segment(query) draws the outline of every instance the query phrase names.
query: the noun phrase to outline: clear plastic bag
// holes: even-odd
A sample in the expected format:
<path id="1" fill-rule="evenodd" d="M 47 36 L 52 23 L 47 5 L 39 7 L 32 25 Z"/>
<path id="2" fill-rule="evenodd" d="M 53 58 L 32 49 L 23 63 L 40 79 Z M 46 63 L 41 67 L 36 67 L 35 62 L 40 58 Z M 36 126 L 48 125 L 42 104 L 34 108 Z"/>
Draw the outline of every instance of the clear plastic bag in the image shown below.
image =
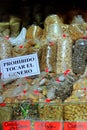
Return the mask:
<path id="1" fill-rule="evenodd" d="M 87 40 L 85 39 L 80 39 L 76 41 L 73 49 L 72 62 L 73 71 L 75 74 L 82 75 L 85 71 L 86 67 L 87 53 Z"/>
<path id="2" fill-rule="evenodd" d="M 38 53 L 39 57 L 39 59 L 40 67 L 41 71 L 45 71 L 46 68 L 48 68 L 49 72 L 56 72 L 56 58 L 57 48 L 57 44 L 53 42 L 48 42 L 48 43 L 41 46 Z"/>
<path id="3" fill-rule="evenodd" d="M 8 40 L 7 39 L 7 38 L 0 37 L 0 60 L 4 59 L 9 58 L 12 56 L 12 47 Z"/>
<path id="4" fill-rule="evenodd" d="M 43 29 L 39 26 L 32 24 L 27 30 L 26 34 L 26 38 L 29 43 L 33 45 L 34 45 L 37 43 L 35 42 L 37 38 L 38 41 L 41 37 L 43 33 Z"/>
<path id="5" fill-rule="evenodd" d="M 71 96 L 65 100 L 64 109 L 64 120 L 67 121 L 87 121 L 87 113 L 86 115 L 87 111 L 87 78 L 83 78 L 83 79 L 76 80 L 78 81 L 74 83 L 73 87 L 73 91 Z"/>
<path id="6" fill-rule="evenodd" d="M 59 35 L 60 34 L 62 34 L 62 27 L 61 26 L 63 25 L 62 21 L 59 17 L 58 15 L 54 14 L 52 15 L 47 16 L 44 22 L 44 25 L 46 33 L 46 38 L 51 41 L 55 41 Z"/>
<path id="7" fill-rule="evenodd" d="M 66 35 L 62 35 L 58 38 L 57 45 L 57 60 L 56 64 L 57 70 L 57 74 L 64 73 L 64 71 L 68 69 L 72 72 L 72 44 L 73 46 L 71 38 L 67 35 L 65 34 Z"/>

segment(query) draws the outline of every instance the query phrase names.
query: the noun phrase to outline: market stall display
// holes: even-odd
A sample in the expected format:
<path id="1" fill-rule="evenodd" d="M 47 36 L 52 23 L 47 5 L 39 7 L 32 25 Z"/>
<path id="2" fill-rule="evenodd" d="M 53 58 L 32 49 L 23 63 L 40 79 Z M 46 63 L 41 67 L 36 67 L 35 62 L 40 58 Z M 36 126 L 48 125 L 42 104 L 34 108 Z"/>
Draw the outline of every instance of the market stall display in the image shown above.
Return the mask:
<path id="1" fill-rule="evenodd" d="M 87 99 L 87 35 L 87 24 L 85 20 L 81 15 L 75 15 L 70 24 L 65 24 L 63 18 L 56 14 L 52 14 L 47 16 L 44 20 L 44 28 L 42 28 L 38 25 L 33 24 L 28 26 L 28 28 L 24 27 L 22 29 L 22 22 L 21 18 L 18 18 L 14 16 L 11 16 L 9 22 L 4 27 L 0 26 L 0 57 L 1 62 L 6 59 L 11 60 L 14 58 L 20 57 L 20 60 L 24 56 L 35 54 L 37 55 L 39 61 L 35 66 L 37 71 L 37 65 L 38 63 L 40 70 L 40 74 L 21 77 L 17 77 L 14 79 L 2 80 L 3 70 L 0 76 L 0 104 L 5 103 L 4 109 L 0 105 L 0 126 L 3 121 L 18 120 L 23 120 L 21 119 L 27 120 L 27 119 L 32 121 L 36 120 L 45 121 L 87 121 L 87 103 L 86 105 Z M 15 65 L 11 71 L 15 72 L 17 68 L 17 64 L 19 64 L 19 68 L 22 70 L 23 68 L 26 72 L 26 67 L 35 69 L 33 63 L 34 57 L 26 60 L 22 60 L 23 62 L 14 61 Z M 11 33 L 3 33 L 3 28 L 9 30 Z M 28 63 L 25 67 L 25 62 L 30 62 Z M 13 62 L 10 64 L 13 65 Z"/>

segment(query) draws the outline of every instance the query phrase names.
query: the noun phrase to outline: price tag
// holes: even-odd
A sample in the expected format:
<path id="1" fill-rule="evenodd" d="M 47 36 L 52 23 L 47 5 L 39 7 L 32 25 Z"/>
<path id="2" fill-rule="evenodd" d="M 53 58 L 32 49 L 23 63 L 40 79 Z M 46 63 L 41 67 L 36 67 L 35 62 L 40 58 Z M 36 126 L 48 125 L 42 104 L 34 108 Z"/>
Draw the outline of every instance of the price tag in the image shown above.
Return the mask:
<path id="1" fill-rule="evenodd" d="M 35 122 L 34 125 L 34 130 L 45 130 L 45 122 Z"/>
<path id="2" fill-rule="evenodd" d="M 30 121 L 26 120 L 20 120 L 22 121 L 18 121 L 4 122 L 2 123 L 3 129 L 4 130 L 30 130 Z"/>
<path id="3" fill-rule="evenodd" d="M 87 122 L 64 122 L 64 130 L 87 130 Z"/>
<path id="4" fill-rule="evenodd" d="M 62 123 L 60 122 L 35 122 L 34 126 L 34 130 L 62 130 Z"/>

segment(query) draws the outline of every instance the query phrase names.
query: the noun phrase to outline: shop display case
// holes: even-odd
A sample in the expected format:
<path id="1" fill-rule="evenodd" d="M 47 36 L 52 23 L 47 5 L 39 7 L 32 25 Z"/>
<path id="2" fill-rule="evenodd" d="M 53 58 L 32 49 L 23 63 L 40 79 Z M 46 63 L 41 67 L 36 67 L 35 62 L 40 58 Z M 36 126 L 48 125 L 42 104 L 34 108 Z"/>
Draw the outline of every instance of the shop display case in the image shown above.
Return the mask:
<path id="1" fill-rule="evenodd" d="M 51 0 L 45 1 L 39 0 L 35 1 L 21 0 L 1 0 L 0 7 L 0 130 L 83 130 L 87 130 L 87 67 L 87 10 L 83 0 L 78 2 L 73 0 L 72 1 L 66 0 L 61 1 Z"/>

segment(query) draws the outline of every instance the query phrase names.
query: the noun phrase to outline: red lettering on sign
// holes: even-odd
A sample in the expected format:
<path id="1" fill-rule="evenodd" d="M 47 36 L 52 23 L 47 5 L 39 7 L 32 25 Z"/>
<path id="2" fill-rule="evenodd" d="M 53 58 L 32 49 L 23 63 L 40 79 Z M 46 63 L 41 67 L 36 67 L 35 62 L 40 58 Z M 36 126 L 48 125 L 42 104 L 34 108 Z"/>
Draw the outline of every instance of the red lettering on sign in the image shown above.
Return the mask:
<path id="1" fill-rule="evenodd" d="M 87 122 L 64 122 L 64 130 L 87 130 Z"/>
<path id="2" fill-rule="evenodd" d="M 18 121 L 4 122 L 2 123 L 3 129 L 4 130 L 30 130 L 30 121 L 28 120 L 22 120 Z"/>

